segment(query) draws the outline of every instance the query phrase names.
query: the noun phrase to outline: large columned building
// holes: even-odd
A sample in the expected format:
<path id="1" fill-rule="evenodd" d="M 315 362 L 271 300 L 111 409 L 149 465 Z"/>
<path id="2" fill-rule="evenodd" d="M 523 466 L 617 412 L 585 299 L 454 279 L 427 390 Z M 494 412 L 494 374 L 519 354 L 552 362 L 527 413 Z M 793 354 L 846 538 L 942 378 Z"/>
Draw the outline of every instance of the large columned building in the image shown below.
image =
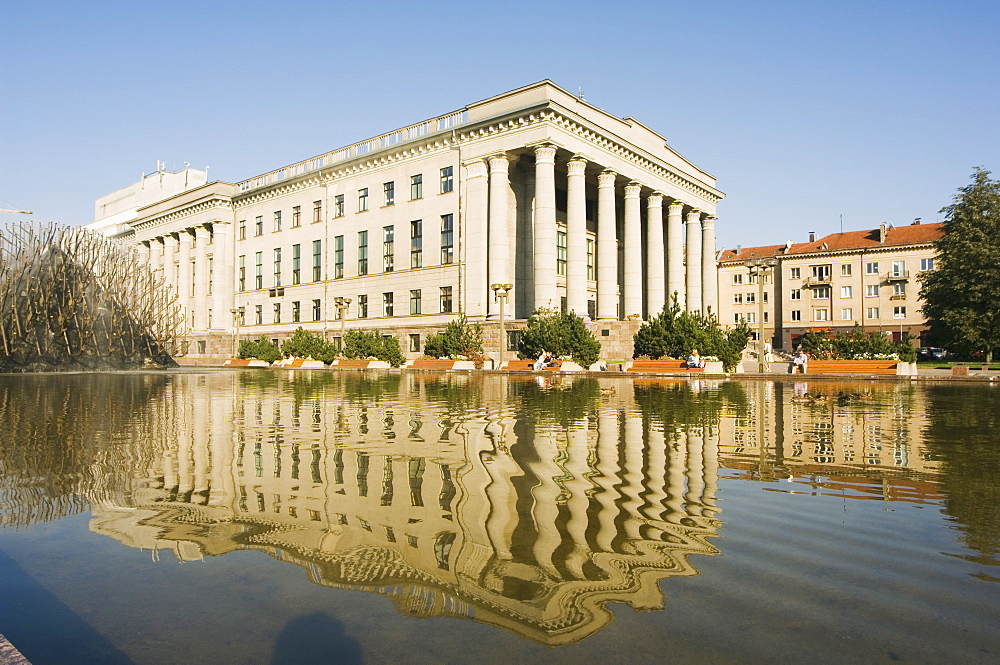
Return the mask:
<path id="1" fill-rule="evenodd" d="M 717 311 L 715 211 L 721 196 L 713 178 L 671 149 L 664 138 L 632 118 L 616 118 L 546 80 L 238 183 L 212 182 L 140 209 L 127 237 L 176 292 L 185 310 L 192 355 L 224 353 L 234 337 L 284 339 L 298 326 L 335 338 L 343 328 L 376 328 L 399 335 L 405 352 L 420 353 L 423 338 L 461 313 L 488 324 L 500 314 L 496 287 L 510 285 L 505 306 L 514 328 L 538 308 L 573 311 L 587 319 L 603 338 L 605 355 L 629 353 L 636 322 L 660 311 L 674 292 L 685 309 Z"/>

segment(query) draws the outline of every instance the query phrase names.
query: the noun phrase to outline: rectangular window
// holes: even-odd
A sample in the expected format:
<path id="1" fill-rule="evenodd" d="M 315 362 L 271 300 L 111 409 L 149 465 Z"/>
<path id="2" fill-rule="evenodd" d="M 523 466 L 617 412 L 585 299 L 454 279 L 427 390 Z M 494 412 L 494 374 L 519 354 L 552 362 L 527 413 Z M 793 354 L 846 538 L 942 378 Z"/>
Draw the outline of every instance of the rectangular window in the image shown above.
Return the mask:
<path id="1" fill-rule="evenodd" d="M 892 263 L 892 273 L 893 277 L 905 277 L 906 273 L 905 260 L 894 260 Z"/>
<path id="2" fill-rule="evenodd" d="M 263 216 L 257 216 L 255 219 L 255 236 L 259 236 L 263 234 Z"/>
<path id="3" fill-rule="evenodd" d="M 312 312 L 312 321 L 320 321 L 322 313 L 321 299 L 315 299 L 311 302 L 313 303 Z"/>
<path id="4" fill-rule="evenodd" d="M 559 229 L 557 232 L 557 274 L 563 276 L 567 275 L 567 231 Z"/>
<path id="5" fill-rule="evenodd" d="M 586 261 L 587 259 L 587 279 L 592 281 L 596 279 L 595 256 L 595 240 L 592 238 L 587 238 L 586 248 L 587 254 Z"/>
<path id="6" fill-rule="evenodd" d="M 813 278 L 820 281 L 828 281 L 831 276 L 831 265 L 816 265 L 811 267 L 811 270 Z"/>
<path id="7" fill-rule="evenodd" d="M 383 272 L 391 272 L 394 268 L 394 226 L 391 225 L 383 227 Z"/>
<path id="8" fill-rule="evenodd" d="M 213 295 L 214 273 L 214 257 L 208 257 L 207 262 L 207 271 L 208 275 L 207 284 L 207 291 L 208 295 Z"/>
<path id="9" fill-rule="evenodd" d="M 867 275 L 875 275 L 879 273 L 879 262 L 867 262 L 865 271 Z"/>
<path id="10" fill-rule="evenodd" d="M 421 314 L 421 302 L 422 298 L 421 296 L 422 292 L 419 288 L 415 290 L 410 290 L 409 313 L 412 315 L 417 315 Z"/>
<path id="11" fill-rule="evenodd" d="M 878 307 L 870 307 L 866 309 L 866 319 L 878 319 L 880 315 Z"/>
<path id="12" fill-rule="evenodd" d="M 409 352 L 420 352 L 420 334 L 419 333 L 415 334 L 409 334 Z"/>
<path id="13" fill-rule="evenodd" d="M 875 297 L 879 296 L 879 284 L 871 284 L 866 286 L 866 297 Z"/>
<path id="14" fill-rule="evenodd" d="M 853 320 L 853 312 L 852 308 L 843 308 L 841 312 L 841 319 L 845 321 L 849 321 Z"/>
<path id="15" fill-rule="evenodd" d="M 275 211 L 273 217 L 273 232 L 278 232 L 282 230 L 282 211 Z"/>
<path id="16" fill-rule="evenodd" d="M 260 303 L 255 306 L 255 321 L 256 325 L 263 325 L 263 307 Z"/>
<path id="17" fill-rule="evenodd" d="M 411 268 L 418 268 L 422 267 L 422 220 L 416 220 L 410 222 L 411 230 Z"/>
<path id="18" fill-rule="evenodd" d="M 453 311 L 452 296 L 452 286 L 446 286 L 444 287 L 440 287 L 440 313 L 450 313 Z"/>
<path id="19" fill-rule="evenodd" d="M 281 323 L 281 303 L 276 302 L 273 306 L 273 323 Z"/>
<path id="20" fill-rule="evenodd" d="M 801 321 L 801 311 L 799 310 L 792 310 L 790 313 L 790 317 L 792 321 Z"/>
<path id="21" fill-rule="evenodd" d="M 752 311 L 750 311 L 746 313 L 746 322 L 749 324 L 755 324 L 756 322 L 756 313 Z"/>
<path id="22" fill-rule="evenodd" d="M 736 304 L 742 304 L 743 302 L 743 294 L 741 293 L 734 293 L 733 296 L 733 303 Z"/>
<path id="23" fill-rule="evenodd" d="M 292 322 L 300 322 L 301 318 L 301 301 L 292 301 Z"/>
<path id="24" fill-rule="evenodd" d="M 301 280 L 301 244 L 295 244 L 292 248 L 292 285 L 300 284 Z"/>
<path id="25" fill-rule="evenodd" d="M 345 213 L 345 197 L 343 194 L 339 194 L 334 197 L 335 211 L 335 217 L 343 217 Z"/>
<path id="26" fill-rule="evenodd" d="M 453 214 L 441 215 L 441 254 L 440 261 L 442 265 L 452 264 L 454 260 L 454 239 Z"/>
<path id="27" fill-rule="evenodd" d="M 393 292 L 384 292 L 383 295 L 383 316 L 388 317 L 393 316 Z"/>
<path id="28" fill-rule="evenodd" d="M 358 211 L 363 212 L 368 210 L 368 188 L 363 188 L 358 190 Z"/>
<path id="29" fill-rule="evenodd" d="M 394 205 L 394 182 L 390 181 L 383 184 L 384 190 L 384 206 L 390 206 Z"/>
<path id="30" fill-rule="evenodd" d="M 292 228 L 301 227 L 301 206 L 294 206 L 292 210 L 293 211 L 292 222 Z"/>
<path id="31" fill-rule="evenodd" d="M 763 303 L 765 303 L 765 304 L 769 302 L 769 292 L 765 291 L 762 295 L 763 295 Z"/>
<path id="32" fill-rule="evenodd" d="M 453 170 L 452 166 L 441 168 L 440 175 L 440 193 L 448 193 L 454 191 Z"/>
<path id="33" fill-rule="evenodd" d="M 246 220 L 240 220 L 238 223 L 238 240 L 246 240 Z"/>
<path id="34" fill-rule="evenodd" d="M 273 274 L 274 278 L 273 287 L 281 287 L 281 249 L 276 247 L 273 251 Z"/>
<path id="35" fill-rule="evenodd" d="M 852 276 L 852 264 L 841 264 L 841 276 Z"/>
<path id="36" fill-rule="evenodd" d="M 335 237 L 335 264 L 334 279 L 344 278 L 344 235 L 339 235 Z"/>
<path id="37" fill-rule="evenodd" d="M 255 288 L 259 289 L 263 288 L 263 275 L 262 271 L 263 259 L 262 260 L 263 252 L 255 252 Z"/>
<path id="38" fill-rule="evenodd" d="M 734 316 L 734 323 L 737 324 L 741 323 L 743 318 L 743 315 L 739 313 L 735 313 Z"/>
<path id="39" fill-rule="evenodd" d="M 312 223 L 319 223 L 322 219 L 322 201 L 318 200 L 313 202 L 313 216 Z"/>
<path id="40" fill-rule="evenodd" d="M 801 298 L 801 290 L 799 289 L 792 289 L 790 292 L 790 300 L 800 300 Z"/>
<path id="41" fill-rule="evenodd" d="M 906 294 L 906 282 L 897 282 L 893 284 L 893 298 L 904 298 Z"/>
<path id="42" fill-rule="evenodd" d="M 748 304 L 754 304 L 756 301 L 756 294 L 753 292 L 747 292 L 746 295 L 745 302 Z"/>
<path id="43" fill-rule="evenodd" d="M 238 291 L 246 291 L 246 256 L 241 254 L 238 258 Z"/>
<path id="44" fill-rule="evenodd" d="M 842 286 L 840 290 L 840 298 L 849 298 L 853 297 L 853 286 Z"/>
<path id="45" fill-rule="evenodd" d="M 422 174 L 419 174 L 411 176 L 411 184 L 410 199 L 414 200 L 422 198 Z"/>
<path id="46" fill-rule="evenodd" d="M 813 289 L 813 299 L 829 299 L 831 296 L 832 288 L 828 286 L 821 286 Z"/>
<path id="47" fill-rule="evenodd" d="M 358 295 L 357 302 L 357 314 L 358 318 L 368 318 L 368 296 L 364 294 L 361 295 Z"/>
<path id="48" fill-rule="evenodd" d="M 368 230 L 358 232 L 358 276 L 368 275 Z"/>
<path id="49" fill-rule="evenodd" d="M 920 260 L 920 267 L 921 271 L 934 270 L 934 258 L 925 258 Z"/>
<path id="50" fill-rule="evenodd" d="M 801 271 L 799 267 L 793 267 L 789 269 L 789 279 L 801 279 Z"/>
<path id="51" fill-rule="evenodd" d="M 314 240 L 312 244 L 313 248 L 312 277 L 312 281 L 320 281 L 322 277 L 322 240 Z"/>
<path id="52" fill-rule="evenodd" d="M 824 308 L 814 309 L 813 319 L 816 321 L 828 321 L 828 310 Z"/>
<path id="53" fill-rule="evenodd" d="M 732 283 L 735 285 L 743 285 L 743 273 L 736 273 L 732 275 Z"/>
<path id="54" fill-rule="evenodd" d="M 893 311 L 893 319 L 901 319 L 906 317 L 906 306 L 894 306 Z"/>

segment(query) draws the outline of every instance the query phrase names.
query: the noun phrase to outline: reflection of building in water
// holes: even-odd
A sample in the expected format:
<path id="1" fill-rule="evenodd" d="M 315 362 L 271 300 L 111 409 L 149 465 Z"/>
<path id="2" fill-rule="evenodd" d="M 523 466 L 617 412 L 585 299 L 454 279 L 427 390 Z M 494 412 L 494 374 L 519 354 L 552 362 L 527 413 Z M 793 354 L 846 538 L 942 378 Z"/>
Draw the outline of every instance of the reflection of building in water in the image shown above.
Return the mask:
<path id="1" fill-rule="evenodd" d="M 174 550 L 181 559 L 255 548 L 305 568 L 311 580 L 321 585 L 375 591 L 393 597 L 402 612 L 418 616 L 452 615 L 492 624 L 554 646 L 578 641 L 612 620 L 607 602 L 624 602 L 636 609 L 659 609 L 664 605 L 658 582 L 666 577 L 697 574 L 687 556 L 719 552 L 708 540 L 716 534 L 717 425 L 700 419 L 694 424 L 653 422 L 636 405 L 630 390 L 603 396 L 595 379 L 569 380 L 549 386 L 465 377 L 391 376 L 356 386 L 346 375 L 285 379 L 266 373 L 259 384 L 245 383 L 232 393 L 224 386 L 234 375 L 178 376 L 163 400 L 149 434 L 170 444 L 126 505 L 107 504 L 96 510 L 92 528 L 136 547 Z"/>
<path id="2" fill-rule="evenodd" d="M 748 387 L 746 408 L 721 421 L 721 456 L 726 467 L 745 469 L 749 476 L 766 480 L 785 479 L 799 487 L 795 491 L 844 494 L 855 497 L 916 502 L 939 502 L 943 499 L 937 486 L 940 464 L 924 447 L 922 432 L 929 422 L 925 413 L 916 403 L 920 396 L 910 384 L 872 383 L 859 390 L 859 383 L 790 381 L 786 382 L 762 382 Z"/>

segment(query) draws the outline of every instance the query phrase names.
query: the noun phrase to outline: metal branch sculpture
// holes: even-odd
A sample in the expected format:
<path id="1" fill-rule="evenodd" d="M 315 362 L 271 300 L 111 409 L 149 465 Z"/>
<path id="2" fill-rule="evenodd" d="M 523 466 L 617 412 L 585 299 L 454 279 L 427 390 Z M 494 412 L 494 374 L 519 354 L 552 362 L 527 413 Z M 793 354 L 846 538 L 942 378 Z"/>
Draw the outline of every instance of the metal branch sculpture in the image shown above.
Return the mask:
<path id="1" fill-rule="evenodd" d="M 151 365 L 172 366 L 183 318 L 182 309 L 161 278 L 140 262 L 136 251 L 85 229 L 55 224 L 39 225 L 20 223 L 0 230 L 0 371 L 34 371 L 58 369 L 124 369 Z"/>

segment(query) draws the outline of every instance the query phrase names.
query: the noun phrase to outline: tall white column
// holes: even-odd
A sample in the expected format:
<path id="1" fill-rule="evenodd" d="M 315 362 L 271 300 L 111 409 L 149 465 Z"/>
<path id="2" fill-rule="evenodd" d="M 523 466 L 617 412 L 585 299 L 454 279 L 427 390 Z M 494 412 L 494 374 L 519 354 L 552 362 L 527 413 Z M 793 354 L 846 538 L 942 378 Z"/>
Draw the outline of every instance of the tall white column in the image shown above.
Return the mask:
<path id="1" fill-rule="evenodd" d="M 208 289 L 208 270 L 207 263 L 210 232 L 206 226 L 201 225 L 195 228 L 195 255 L 191 268 L 194 272 L 194 291 L 192 301 L 192 308 L 194 315 L 194 329 L 199 330 L 208 330 L 208 311 L 212 305 L 209 298 Z"/>
<path id="2" fill-rule="evenodd" d="M 534 240 L 534 309 L 543 308 L 558 309 L 560 305 L 556 285 L 557 266 L 555 191 L 555 162 L 556 148 L 549 146 L 540 146 L 535 149 L 535 217 Z"/>
<path id="3" fill-rule="evenodd" d="M 164 253 L 162 259 L 163 272 L 162 276 L 165 284 L 169 285 L 171 291 L 176 295 L 178 292 L 178 278 L 177 266 L 178 254 L 176 250 L 178 245 L 178 241 L 176 237 L 171 234 L 163 237 Z"/>
<path id="4" fill-rule="evenodd" d="M 669 304 L 676 293 L 679 305 L 684 310 L 686 299 L 684 256 L 683 217 L 682 213 L 683 203 L 679 201 L 674 201 L 668 205 L 666 247 L 667 255 L 666 298 Z"/>
<path id="5" fill-rule="evenodd" d="M 231 226 L 228 222 L 216 221 L 213 224 L 213 243 L 212 248 L 213 264 L 212 305 L 213 315 L 211 328 L 216 329 L 228 329 L 232 323 L 232 316 L 229 310 L 234 307 L 233 298 L 235 279 L 233 268 L 231 245 L 232 241 L 230 233 Z"/>
<path id="6" fill-rule="evenodd" d="M 146 242 L 142 242 L 137 245 L 137 248 L 139 260 L 142 265 L 149 266 L 150 260 L 150 246 Z"/>
<path id="7" fill-rule="evenodd" d="M 488 255 L 488 277 L 487 288 L 494 283 L 512 283 L 512 275 L 509 262 L 510 245 L 508 159 L 504 153 L 489 157 L 489 232 Z M 499 315 L 499 303 L 489 291 L 486 295 L 490 317 Z"/>
<path id="8" fill-rule="evenodd" d="M 647 204 L 647 237 L 646 244 L 647 256 L 646 289 L 648 313 L 646 319 L 654 316 L 661 311 L 665 302 L 665 261 L 663 237 L 662 196 L 659 192 L 655 192 L 648 197 Z"/>
<path id="9" fill-rule="evenodd" d="M 489 287 L 487 266 L 488 228 L 488 184 L 486 163 L 480 159 L 465 164 L 465 212 L 459 237 L 465 239 L 463 244 L 465 254 L 463 264 L 465 268 L 466 279 L 462 296 L 465 304 L 463 311 L 470 316 L 483 316 L 487 313 L 486 304 L 492 297 Z"/>
<path id="10" fill-rule="evenodd" d="M 719 313 L 718 304 L 718 278 L 716 258 L 715 223 L 716 217 L 708 214 L 702 221 L 702 257 L 701 261 L 702 273 L 702 307 L 706 313 L 710 311 L 718 317 Z"/>
<path id="11" fill-rule="evenodd" d="M 598 176 L 598 221 L 597 244 L 597 314 L 599 319 L 618 319 L 617 258 L 617 222 L 615 200 L 615 185 L 616 173 L 606 170 Z"/>
<path id="12" fill-rule="evenodd" d="M 701 259 L 701 232 L 700 211 L 692 210 L 687 213 L 686 223 L 687 227 L 686 262 L 686 310 L 691 311 L 698 311 L 702 310 L 701 293 L 702 280 Z"/>
<path id="13" fill-rule="evenodd" d="M 567 309 L 583 317 L 587 316 L 586 214 L 585 177 L 586 160 L 578 156 L 568 161 L 567 201 Z"/>
<path id="14" fill-rule="evenodd" d="M 642 255 L 640 193 L 641 187 L 639 183 L 631 182 L 625 188 L 624 227 L 624 258 L 623 313 L 626 317 L 633 314 L 642 314 Z"/>

